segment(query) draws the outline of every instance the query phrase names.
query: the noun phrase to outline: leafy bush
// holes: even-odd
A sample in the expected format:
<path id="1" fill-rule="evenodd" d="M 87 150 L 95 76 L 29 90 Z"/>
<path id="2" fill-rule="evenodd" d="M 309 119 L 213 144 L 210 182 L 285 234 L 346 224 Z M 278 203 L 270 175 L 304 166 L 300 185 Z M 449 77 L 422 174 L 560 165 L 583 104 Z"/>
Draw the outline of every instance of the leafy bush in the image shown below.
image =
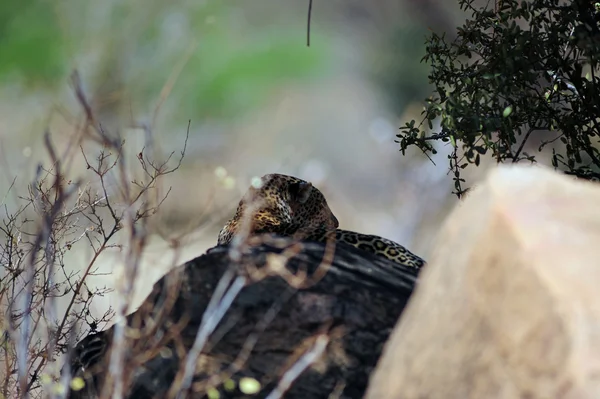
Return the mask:
<path id="1" fill-rule="evenodd" d="M 557 0 L 500 0 L 477 9 L 475 0 L 459 0 L 460 8 L 472 15 L 458 30 L 456 38 L 450 41 L 443 35 L 432 34 L 427 40 L 426 54 L 423 60 L 431 64 L 430 82 L 435 86 L 434 93 L 426 101 L 423 120 L 419 123 L 412 120 L 402 127 L 397 137 L 402 152 L 415 145 L 428 155 L 436 153 L 433 143 L 439 141 L 452 144 L 453 150 L 448 163 L 454 175 L 456 195 L 460 195 L 465 192 L 461 170 L 472 164 L 478 165 L 483 154 L 490 153 L 499 162 L 536 161 L 536 154 L 526 152 L 526 145 L 535 135 L 538 151 L 550 148 L 553 167 L 585 179 L 598 179 L 600 175 L 600 101 L 598 61 L 600 56 L 600 4 L 583 0 L 568 2 Z M 440 122 L 440 131 L 432 131 L 436 119 Z"/>

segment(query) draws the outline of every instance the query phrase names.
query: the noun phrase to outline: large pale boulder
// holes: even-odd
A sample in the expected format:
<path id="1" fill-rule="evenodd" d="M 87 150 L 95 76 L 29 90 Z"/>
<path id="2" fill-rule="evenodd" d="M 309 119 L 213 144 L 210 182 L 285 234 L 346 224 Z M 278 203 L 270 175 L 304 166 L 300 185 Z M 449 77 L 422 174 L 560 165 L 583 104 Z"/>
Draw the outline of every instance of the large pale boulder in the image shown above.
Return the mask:
<path id="1" fill-rule="evenodd" d="M 542 167 L 498 167 L 490 172 L 485 181 L 454 210 L 441 229 L 432 258 L 421 274 L 420 282 L 390 340 L 372 378 L 366 399 L 401 398 L 485 399 L 508 398 L 600 398 L 600 185 L 577 181 Z"/>

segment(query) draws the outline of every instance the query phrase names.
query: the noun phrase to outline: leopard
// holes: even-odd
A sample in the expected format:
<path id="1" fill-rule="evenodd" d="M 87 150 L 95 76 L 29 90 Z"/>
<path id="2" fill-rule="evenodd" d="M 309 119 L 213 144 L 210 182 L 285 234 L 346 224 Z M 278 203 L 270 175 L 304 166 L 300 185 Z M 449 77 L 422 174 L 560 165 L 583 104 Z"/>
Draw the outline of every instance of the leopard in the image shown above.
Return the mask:
<path id="1" fill-rule="evenodd" d="M 236 238 L 259 236 L 263 234 L 271 234 L 309 241 L 326 242 L 331 239 L 386 258 L 397 264 L 407 267 L 419 269 L 425 265 L 425 261 L 401 245 L 390 240 L 374 235 L 364 234 L 339 228 L 339 221 L 330 208 L 324 195 L 309 182 L 292 176 L 277 174 L 268 174 L 254 181 L 240 201 L 234 215 L 219 232 L 217 242 L 218 246 L 231 244 Z M 90 334 L 77 344 L 70 367 L 75 377 L 85 378 L 86 384 L 83 390 L 71 390 L 70 397 L 75 398 L 97 397 L 96 388 L 100 382 L 101 373 L 96 374 L 92 372 L 94 365 L 101 365 L 112 343 L 113 334 L 100 332 Z"/>
<path id="2" fill-rule="evenodd" d="M 268 234 L 289 237 L 300 240 L 323 242 L 332 239 L 385 258 L 403 266 L 419 269 L 426 264 L 424 260 L 396 242 L 376 235 L 364 234 L 339 228 L 339 221 L 330 208 L 323 193 L 309 182 L 293 176 L 274 173 L 265 175 L 253 182 L 240 201 L 233 217 L 223 226 L 218 235 L 217 244 L 222 245 L 230 244 L 237 237 L 247 237 Z"/>

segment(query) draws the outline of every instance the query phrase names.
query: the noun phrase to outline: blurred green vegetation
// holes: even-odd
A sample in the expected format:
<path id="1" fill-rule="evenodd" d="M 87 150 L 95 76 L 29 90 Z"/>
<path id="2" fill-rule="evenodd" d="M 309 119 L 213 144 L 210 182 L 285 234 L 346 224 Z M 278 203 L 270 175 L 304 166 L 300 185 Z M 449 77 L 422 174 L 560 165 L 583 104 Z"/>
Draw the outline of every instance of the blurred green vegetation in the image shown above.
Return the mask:
<path id="1" fill-rule="evenodd" d="M 431 31 L 413 22 L 407 21 L 399 24 L 380 38 L 379 45 L 373 47 L 371 56 L 376 60 L 371 63 L 370 73 L 374 80 L 384 91 L 397 114 L 401 114 L 408 104 L 427 95 L 430 90 L 428 79 L 429 69 L 420 62 L 425 53 L 425 38 Z"/>
<path id="2" fill-rule="evenodd" d="M 49 82 L 59 78 L 63 73 L 64 67 L 63 44 L 60 30 L 50 2 L 37 0 L 21 0 L 17 1 L 0 1 L 0 82 L 19 74 L 27 84 Z"/>
<path id="3" fill-rule="evenodd" d="M 154 0 L 144 1 L 83 2 L 78 0 L 64 0 L 55 3 L 44 0 L 0 1 L 0 84 L 18 83 L 26 90 L 39 90 L 41 85 L 53 90 L 64 86 L 72 68 L 78 68 L 92 92 L 98 96 L 126 93 L 120 100 L 131 101 L 135 110 L 143 112 L 152 109 L 169 77 L 186 56 L 193 43 L 195 47 L 175 84 L 169 101 L 175 101 L 173 118 L 228 118 L 241 115 L 262 104 L 272 89 L 288 80 L 297 80 L 326 73 L 329 54 L 326 37 L 313 34 L 313 43 L 309 49 L 305 44 L 305 13 L 297 15 L 298 24 L 290 24 L 290 13 L 279 21 L 277 12 L 270 14 L 267 8 L 262 14 L 250 9 L 253 4 L 221 2 L 217 0 L 171 3 Z"/>

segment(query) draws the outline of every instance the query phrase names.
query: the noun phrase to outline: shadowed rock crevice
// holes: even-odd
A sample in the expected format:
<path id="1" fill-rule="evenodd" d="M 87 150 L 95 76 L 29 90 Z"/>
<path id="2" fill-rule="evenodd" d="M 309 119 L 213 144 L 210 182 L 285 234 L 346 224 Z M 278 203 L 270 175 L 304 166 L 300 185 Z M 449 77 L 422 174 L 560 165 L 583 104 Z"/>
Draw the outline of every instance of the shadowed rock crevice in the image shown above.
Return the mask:
<path id="1" fill-rule="evenodd" d="M 284 398 L 326 398 L 335 391 L 342 398 L 358 398 L 363 396 L 371 372 L 379 359 L 383 346 L 412 292 L 418 271 L 342 243 L 328 248 L 326 244 L 309 242 L 298 243 L 290 239 L 277 239 L 249 248 L 236 262 L 230 257 L 228 246 L 216 247 L 205 254 L 175 269 L 155 284 L 151 293 L 137 311 L 128 316 L 123 379 L 127 398 L 162 398 L 178 392 L 171 386 L 180 387 L 183 367 L 213 296 L 223 294 L 222 285 L 235 293 L 236 284 L 244 283 L 241 289 L 208 339 L 198 359 L 193 381 L 183 397 L 202 398 L 210 385 L 219 390 L 221 398 L 247 397 L 236 388 L 227 391 L 220 382 L 230 379 L 236 382 L 242 377 L 251 377 L 261 383 L 261 390 L 253 397 L 266 397 L 280 382 L 286 372 L 299 370 L 309 354 L 321 354 L 313 364 L 296 378 Z M 84 389 L 70 392 L 70 398 L 95 398 L 107 379 L 108 362 L 114 327 L 85 338 L 76 346 L 71 363 L 73 375 L 82 377 L 86 383 Z M 218 309 L 212 308 L 207 314 L 217 315 Z M 229 375 L 218 378 L 219 374 L 228 371 Z M 221 302 L 227 302 L 227 292 Z"/>

